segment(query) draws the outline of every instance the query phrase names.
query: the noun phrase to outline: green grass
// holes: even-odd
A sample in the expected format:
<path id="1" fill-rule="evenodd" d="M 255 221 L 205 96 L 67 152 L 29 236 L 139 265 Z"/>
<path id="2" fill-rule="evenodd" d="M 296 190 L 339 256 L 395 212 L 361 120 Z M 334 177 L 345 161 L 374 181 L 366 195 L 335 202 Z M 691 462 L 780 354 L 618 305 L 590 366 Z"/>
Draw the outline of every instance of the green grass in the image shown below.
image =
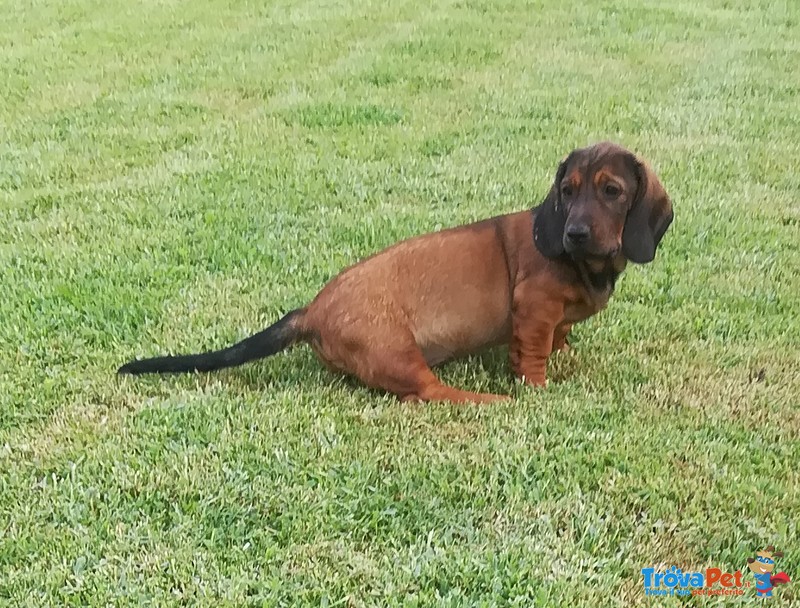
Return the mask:
<path id="1" fill-rule="evenodd" d="M 772 543 L 787 553 L 779 565 L 796 581 L 778 590 L 775 606 L 800 599 L 800 206 L 800 3 L 769 0 L 588 1 L 445 0 L 440 2 L 183 1 L 0 0 L 0 523 L 0 603 L 12 605 L 386 605 L 653 606 L 642 590 L 641 568 L 660 564 L 741 569 L 755 550 Z M 326 372 L 306 349 L 210 377 L 119 379 L 112 372 L 129 357 L 220 346 L 257 330 L 310 299 L 338 269 L 404 237 L 532 206 L 544 196 L 559 159 L 572 148 L 608 137 L 636 150 L 653 163 L 675 203 L 676 219 L 653 265 L 628 269 L 608 309 L 574 330 L 574 352 L 551 362 L 547 391 L 515 385 L 503 349 L 443 367 L 445 381 L 471 390 L 513 393 L 515 402 L 487 408 L 407 405 Z"/>

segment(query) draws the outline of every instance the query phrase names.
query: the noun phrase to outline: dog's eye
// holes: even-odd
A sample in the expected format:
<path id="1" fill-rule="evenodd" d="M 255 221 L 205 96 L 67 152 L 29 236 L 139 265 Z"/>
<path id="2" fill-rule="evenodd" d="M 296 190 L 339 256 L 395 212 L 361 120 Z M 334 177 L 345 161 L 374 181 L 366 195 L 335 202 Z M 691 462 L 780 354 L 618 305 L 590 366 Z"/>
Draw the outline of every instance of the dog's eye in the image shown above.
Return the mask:
<path id="1" fill-rule="evenodd" d="M 604 194 L 610 198 L 614 198 L 618 197 L 621 193 L 621 188 L 613 183 L 607 183 L 604 189 Z"/>
<path id="2" fill-rule="evenodd" d="M 564 184 L 561 188 L 561 192 L 562 196 L 567 197 L 572 196 L 573 192 L 573 188 L 571 184 Z"/>

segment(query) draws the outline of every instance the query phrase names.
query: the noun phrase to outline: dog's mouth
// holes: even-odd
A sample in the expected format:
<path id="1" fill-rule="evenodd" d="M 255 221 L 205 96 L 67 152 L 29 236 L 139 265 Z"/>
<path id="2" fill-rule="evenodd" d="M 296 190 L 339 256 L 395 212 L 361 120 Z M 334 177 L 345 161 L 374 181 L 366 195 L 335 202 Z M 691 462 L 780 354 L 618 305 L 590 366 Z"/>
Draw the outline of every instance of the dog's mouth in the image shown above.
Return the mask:
<path id="1" fill-rule="evenodd" d="M 593 245 L 567 245 L 565 248 L 566 252 L 576 260 L 589 261 L 598 261 L 611 259 L 617 256 L 622 248 L 618 245 L 610 248 Z"/>

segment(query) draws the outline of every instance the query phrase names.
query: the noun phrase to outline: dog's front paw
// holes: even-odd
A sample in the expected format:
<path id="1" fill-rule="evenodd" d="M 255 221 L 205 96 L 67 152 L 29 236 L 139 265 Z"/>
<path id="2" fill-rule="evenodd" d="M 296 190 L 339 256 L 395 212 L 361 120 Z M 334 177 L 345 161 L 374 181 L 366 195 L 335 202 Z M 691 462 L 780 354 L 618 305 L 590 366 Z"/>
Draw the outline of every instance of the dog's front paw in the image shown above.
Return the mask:
<path id="1" fill-rule="evenodd" d="M 570 353 L 572 349 L 570 345 L 569 344 L 565 342 L 564 344 L 554 350 L 553 352 L 558 352 L 566 354 Z"/>
<path id="2" fill-rule="evenodd" d="M 537 388 L 547 388 L 548 381 L 544 375 L 534 375 L 530 376 L 523 374 L 520 376 L 520 380 L 525 384 Z"/>

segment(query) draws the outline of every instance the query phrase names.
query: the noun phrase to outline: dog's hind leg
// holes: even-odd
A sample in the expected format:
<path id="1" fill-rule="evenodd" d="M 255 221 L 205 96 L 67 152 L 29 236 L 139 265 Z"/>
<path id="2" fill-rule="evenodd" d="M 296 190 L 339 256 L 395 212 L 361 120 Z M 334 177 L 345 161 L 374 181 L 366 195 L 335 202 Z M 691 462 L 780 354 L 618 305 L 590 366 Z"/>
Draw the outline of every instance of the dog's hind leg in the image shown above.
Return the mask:
<path id="1" fill-rule="evenodd" d="M 467 391 L 448 386 L 437 380 L 429 384 L 418 393 L 408 394 L 400 398 L 404 401 L 441 401 L 462 404 L 471 403 L 480 404 L 511 400 L 509 396 L 489 393 L 479 393 Z"/>
<path id="2" fill-rule="evenodd" d="M 361 361 L 359 377 L 368 385 L 377 388 L 383 389 L 396 395 L 403 401 L 441 401 L 455 403 L 488 403 L 511 399 L 507 396 L 485 393 L 478 393 L 462 390 L 445 385 L 436 376 L 430 368 L 417 344 L 410 337 L 409 342 L 400 348 L 395 344 L 393 348 L 370 353 Z"/>

